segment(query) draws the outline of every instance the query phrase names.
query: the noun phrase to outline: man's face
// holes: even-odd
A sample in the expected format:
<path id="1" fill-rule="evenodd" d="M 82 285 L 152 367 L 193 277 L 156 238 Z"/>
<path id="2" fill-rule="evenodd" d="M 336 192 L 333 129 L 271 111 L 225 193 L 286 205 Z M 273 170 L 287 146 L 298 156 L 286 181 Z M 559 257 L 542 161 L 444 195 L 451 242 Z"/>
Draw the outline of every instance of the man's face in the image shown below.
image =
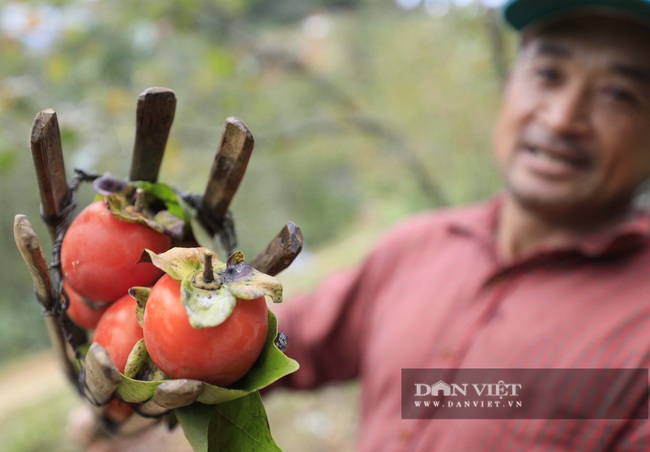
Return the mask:
<path id="1" fill-rule="evenodd" d="M 650 175 L 650 48 L 650 30 L 624 20 L 593 16 L 584 16 L 566 20 L 533 33 L 525 41 L 519 59 L 508 80 L 495 133 L 495 153 L 499 167 L 505 179 L 508 193 L 519 205 L 549 220 L 573 222 L 580 220 L 599 219 L 626 206 L 642 181 Z"/>

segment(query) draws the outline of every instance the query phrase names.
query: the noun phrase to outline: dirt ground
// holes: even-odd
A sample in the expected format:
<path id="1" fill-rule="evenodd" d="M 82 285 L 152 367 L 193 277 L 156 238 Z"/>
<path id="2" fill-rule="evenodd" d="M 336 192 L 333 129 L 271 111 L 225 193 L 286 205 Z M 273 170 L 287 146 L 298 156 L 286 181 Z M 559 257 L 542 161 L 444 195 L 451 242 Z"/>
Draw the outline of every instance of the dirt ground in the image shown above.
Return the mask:
<path id="1" fill-rule="evenodd" d="M 86 405 L 82 403 L 66 380 L 62 371 L 48 351 L 14 363 L 0 370 L 0 425 L 6 425 L 10 422 L 19 427 L 23 425 L 32 437 L 24 440 L 11 452 L 34 451 L 47 447 L 48 452 L 70 451 L 107 452 L 118 451 L 134 452 L 155 450 L 159 452 L 169 451 L 180 452 L 191 449 L 184 439 L 181 428 L 170 432 L 161 427 L 150 429 L 143 434 L 108 440 L 98 440 L 88 443 L 92 414 Z M 282 390 L 267 395 L 264 400 L 272 433 L 278 445 L 286 451 L 337 452 L 353 451 L 356 431 L 358 387 L 354 383 L 326 388 L 318 392 L 290 392 Z M 56 436 L 41 429 L 31 429 L 26 425 L 32 422 L 30 413 L 36 412 L 38 416 L 46 416 L 49 409 L 65 431 Z M 6 445 L 8 439 L 1 436 L 15 435 L 15 427 L 9 432 L 0 429 L 0 443 Z M 49 438 L 37 438 L 38 434 L 49 435 Z"/>
<path id="2" fill-rule="evenodd" d="M 46 352 L 29 357 L 22 361 L 13 363 L 0 371 L 0 420 L 27 404 L 31 405 L 36 404 L 51 392 L 64 390 L 67 384 L 63 371 L 59 369 L 50 353 Z"/>

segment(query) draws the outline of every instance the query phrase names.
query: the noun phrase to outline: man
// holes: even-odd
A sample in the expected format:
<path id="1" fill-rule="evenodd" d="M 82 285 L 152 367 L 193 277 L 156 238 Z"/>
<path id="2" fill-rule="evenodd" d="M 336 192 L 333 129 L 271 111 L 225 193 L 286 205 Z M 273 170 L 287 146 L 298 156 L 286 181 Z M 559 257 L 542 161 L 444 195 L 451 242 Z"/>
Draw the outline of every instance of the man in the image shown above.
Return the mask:
<path id="1" fill-rule="evenodd" d="M 330 276 L 312 295 L 297 297 L 273 308 L 289 340 L 288 354 L 298 360 L 302 369 L 278 382 L 293 388 L 312 389 L 330 382 L 358 378 L 362 381 L 361 423 L 357 447 L 362 451 L 468 451 L 555 450 L 574 451 L 650 451 L 650 427 L 647 417 L 647 373 L 640 394 L 631 391 L 632 380 L 617 380 L 617 384 L 593 395 L 594 406 L 580 404 L 571 393 L 541 395 L 527 412 L 532 417 L 449 419 L 434 411 L 434 418 L 414 419 L 402 410 L 402 369 L 446 369 L 452 377 L 457 369 L 533 369 L 541 376 L 546 369 L 647 369 L 650 365 L 650 214 L 634 208 L 635 195 L 650 173 L 650 0 L 511 0 L 504 8 L 506 21 L 521 32 L 521 49 L 506 85 L 494 137 L 495 156 L 506 186 L 502 194 L 482 204 L 417 215 L 387 234 L 359 268 Z M 591 380 L 570 381 L 576 394 Z M 615 408 L 619 416 L 601 416 Z"/>
<path id="2" fill-rule="evenodd" d="M 430 450 L 451 451 L 504 450 L 650 450 L 650 427 L 647 419 L 630 419 L 647 408 L 647 400 L 602 400 L 603 406 L 623 405 L 623 419 L 574 419 L 566 415 L 569 399 L 553 400 L 545 419 L 402 419 L 401 369 L 516 368 L 650 368 L 650 215 L 634 208 L 635 196 L 650 170 L 650 1 L 512 0 L 504 7 L 506 21 L 521 32 L 521 49 L 506 85 L 494 137 L 495 157 L 506 186 L 502 194 L 482 204 L 417 215 L 389 233 L 359 268 L 331 276 L 315 293 L 290 300 L 274 309 L 289 338 L 288 354 L 299 361 L 302 369 L 281 381 L 288 387 L 310 389 L 329 382 L 357 378 L 362 382 L 361 425 L 357 444 L 362 451 Z"/>

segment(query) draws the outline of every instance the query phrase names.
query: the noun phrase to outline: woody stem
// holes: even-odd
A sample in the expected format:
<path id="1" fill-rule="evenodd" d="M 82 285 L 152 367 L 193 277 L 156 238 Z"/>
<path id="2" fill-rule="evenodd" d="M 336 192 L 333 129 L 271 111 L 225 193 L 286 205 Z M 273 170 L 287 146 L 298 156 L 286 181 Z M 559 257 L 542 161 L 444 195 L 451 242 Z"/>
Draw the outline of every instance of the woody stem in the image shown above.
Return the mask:
<path id="1" fill-rule="evenodd" d="M 213 282 L 215 278 L 214 277 L 213 265 L 212 264 L 213 253 L 207 250 L 203 255 L 203 278 L 204 282 L 209 283 Z"/>
<path id="2" fill-rule="evenodd" d="M 139 188 L 136 191 L 134 208 L 135 212 L 139 213 L 143 211 L 144 207 L 144 199 L 145 193 L 143 189 Z"/>

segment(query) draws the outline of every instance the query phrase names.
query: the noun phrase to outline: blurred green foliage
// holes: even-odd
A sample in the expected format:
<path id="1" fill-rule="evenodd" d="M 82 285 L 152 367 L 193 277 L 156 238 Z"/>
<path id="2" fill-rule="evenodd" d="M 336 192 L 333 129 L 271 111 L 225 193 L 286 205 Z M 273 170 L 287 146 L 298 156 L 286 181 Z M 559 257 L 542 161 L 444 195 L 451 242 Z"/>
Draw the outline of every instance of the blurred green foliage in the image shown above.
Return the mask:
<path id="1" fill-rule="evenodd" d="M 421 9 L 403 12 L 392 3 L 363 0 L 289 0 L 270 2 L 264 0 L 121 2 L 60 0 L 9 4 L 2 9 L 6 19 L 10 7 L 28 8 L 29 18 L 18 32 L 0 29 L 0 189 L 1 232 L 0 363 L 48 345 L 28 273 L 13 242 L 13 215 L 24 212 L 34 222 L 47 255 L 52 251 L 49 237 L 39 218 L 39 197 L 28 144 L 32 122 L 38 111 L 51 107 L 58 113 L 68 176 L 74 167 L 127 176 L 133 139 L 136 98 L 147 87 L 162 86 L 175 90 L 179 104 L 159 179 L 188 191 L 202 192 L 226 116 L 238 116 L 249 126 L 257 142 L 244 180 L 232 206 L 242 251 L 251 258 L 291 219 L 304 230 L 306 252 L 338 241 L 359 218 L 370 212 L 385 226 L 417 210 L 486 198 L 499 187 L 490 155 L 491 130 L 500 88 L 489 31 L 490 12 L 477 5 L 454 9 L 443 18 L 426 16 Z M 92 197 L 89 186 L 81 191 L 81 204 Z M 509 44 L 512 36 L 499 35 Z"/>

